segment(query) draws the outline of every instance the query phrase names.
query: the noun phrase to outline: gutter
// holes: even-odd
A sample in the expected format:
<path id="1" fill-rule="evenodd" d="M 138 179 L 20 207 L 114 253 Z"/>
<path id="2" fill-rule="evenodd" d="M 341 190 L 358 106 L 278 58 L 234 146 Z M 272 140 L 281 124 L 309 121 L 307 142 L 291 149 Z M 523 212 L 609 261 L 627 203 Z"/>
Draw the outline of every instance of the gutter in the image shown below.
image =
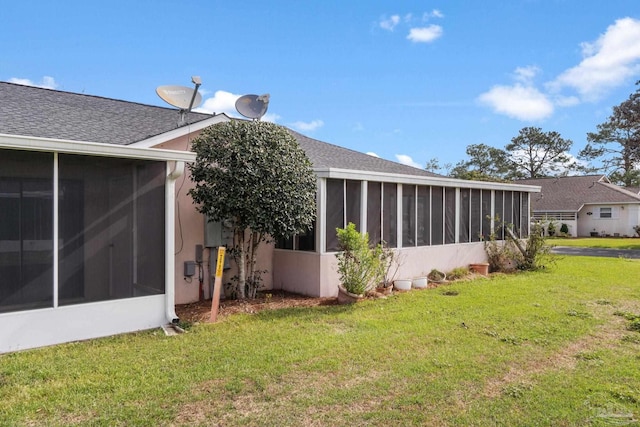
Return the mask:
<path id="1" fill-rule="evenodd" d="M 185 161 L 177 161 L 172 171 L 168 162 L 167 164 L 167 175 L 165 185 L 165 207 L 166 211 L 165 224 L 165 293 L 166 317 L 170 324 L 178 324 L 179 319 L 175 311 L 175 218 L 175 183 L 177 179 L 183 175 L 185 168 Z"/>

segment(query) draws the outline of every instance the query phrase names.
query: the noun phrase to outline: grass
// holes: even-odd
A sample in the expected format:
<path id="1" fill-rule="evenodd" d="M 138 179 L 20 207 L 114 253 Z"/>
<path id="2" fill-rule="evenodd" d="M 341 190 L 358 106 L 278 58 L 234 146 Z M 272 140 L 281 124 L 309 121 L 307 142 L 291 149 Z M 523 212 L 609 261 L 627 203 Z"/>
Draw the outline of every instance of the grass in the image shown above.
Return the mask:
<path id="1" fill-rule="evenodd" d="M 550 238 L 546 241 L 551 245 L 556 246 L 567 246 L 582 247 L 601 248 L 624 249 L 631 249 L 640 250 L 640 238 L 601 238 L 597 237 L 595 238 Z"/>
<path id="2" fill-rule="evenodd" d="M 217 324 L 194 324 L 187 333 L 171 338 L 157 330 L 4 355 L 0 356 L 0 425 L 141 425 L 302 426 L 306 425 L 441 426 L 581 426 L 638 425 L 640 418 L 640 333 L 629 326 L 640 314 L 640 261 L 612 258 L 565 257 L 547 271 L 464 281 L 435 289 L 408 292 L 382 300 L 371 300 L 352 306 L 327 306 L 266 311 L 253 315 L 234 315 Z"/>

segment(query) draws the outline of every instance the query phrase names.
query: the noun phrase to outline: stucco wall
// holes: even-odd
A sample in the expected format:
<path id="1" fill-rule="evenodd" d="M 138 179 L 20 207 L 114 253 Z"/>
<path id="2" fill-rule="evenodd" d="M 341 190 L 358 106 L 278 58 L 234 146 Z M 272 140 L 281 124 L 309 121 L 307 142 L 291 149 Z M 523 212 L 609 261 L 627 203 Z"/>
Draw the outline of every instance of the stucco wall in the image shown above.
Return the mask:
<path id="1" fill-rule="evenodd" d="M 339 277 L 337 273 L 335 253 L 320 254 L 300 251 L 275 250 L 274 257 L 274 288 L 286 290 L 312 296 L 329 297 L 337 296 L 338 291 Z M 434 268 L 447 272 L 457 267 L 467 267 L 472 263 L 486 262 L 487 258 L 483 243 L 467 243 L 463 244 L 423 247 L 405 248 L 398 250 L 400 264 L 395 279 L 413 278 L 426 275 Z"/>
<path id="2" fill-rule="evenodd" d="M 204 228 L 205 220 L 203 215 L 198 213 L 188 192 L 194 185 L 189 176 L 189 172 L 186 167 L 185 173 L 176 183 L 175 267 L 175 304 L 183 304 L 198 301 L 199 297 L 198 267 L 195 275 L 190 278 L 184 277 L 184 261 L 195 261 L 196 251 L 196 245 L 204 245 Z M 260 247 L 257 268 L 268 271 L 262 275 L 264 289 L 272 289 L 273 244 L 265 244 Z M 211 298 L 210 289 L 213 283 L 212 273 L 209 267 L 210 252 L 209 248 L 204 248 L 202 269 L 204 281 L 203 285 L 205 298 Z M 196 137 L 198 133 L 193 133 L 189 137 L 185 136 L 174 140 L 157 145 L 155 148 L 160 148 L 185 151 L 190 149 L 190 140 Z M 235 274 L 235 268 L 225 271 L 222 283 L 228 283 Z"/>

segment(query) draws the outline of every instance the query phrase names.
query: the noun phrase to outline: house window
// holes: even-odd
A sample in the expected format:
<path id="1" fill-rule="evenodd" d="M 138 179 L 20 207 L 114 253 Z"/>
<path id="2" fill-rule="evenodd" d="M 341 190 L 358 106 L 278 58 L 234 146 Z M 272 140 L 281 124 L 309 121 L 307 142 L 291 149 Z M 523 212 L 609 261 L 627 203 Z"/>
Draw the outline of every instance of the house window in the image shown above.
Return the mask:
<path id="1" fill-rule="evenodd" d="M 612 208 L 610 207 L 600 207 L 600 218 L 603 219 L 608 219 L 612 218 Z"/>

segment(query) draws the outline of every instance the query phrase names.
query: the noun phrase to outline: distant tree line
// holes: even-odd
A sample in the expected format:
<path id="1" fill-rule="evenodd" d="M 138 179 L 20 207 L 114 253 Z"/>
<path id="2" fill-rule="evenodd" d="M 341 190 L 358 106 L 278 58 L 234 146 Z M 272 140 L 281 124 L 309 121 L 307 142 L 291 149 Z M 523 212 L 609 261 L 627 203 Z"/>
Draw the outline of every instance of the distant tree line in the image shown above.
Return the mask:
<path id="1" fill-rule="evenodd" d="M 436 157 L 427 162 L 426 169 L 435 172 L 445 169 L 448 176 L 463 179 L 486 181 L 510 181 L 519 179 L 558 176 L 581 173 L 606 173 L 612 182 L 626 186 L 640 186 L 640 81 L 637 81 L 638 89 L 619 105 L 615 106 L 610 117 L 603 123 L 597 125 L 597 132 L 587 133 L 587 144 L 575 158 L 568 153 L 574 142 L 561 137 L 560 133 L 553 131 L 546 132 L 537 127 L 525 127 L 502 149 L 483 144 L 471 144 L 466 148 L 467 159 L 454 165 L 448 164 L 441 166 Z M 597 162 L 599 166 L 593 166 L 593 162 Z"/>

